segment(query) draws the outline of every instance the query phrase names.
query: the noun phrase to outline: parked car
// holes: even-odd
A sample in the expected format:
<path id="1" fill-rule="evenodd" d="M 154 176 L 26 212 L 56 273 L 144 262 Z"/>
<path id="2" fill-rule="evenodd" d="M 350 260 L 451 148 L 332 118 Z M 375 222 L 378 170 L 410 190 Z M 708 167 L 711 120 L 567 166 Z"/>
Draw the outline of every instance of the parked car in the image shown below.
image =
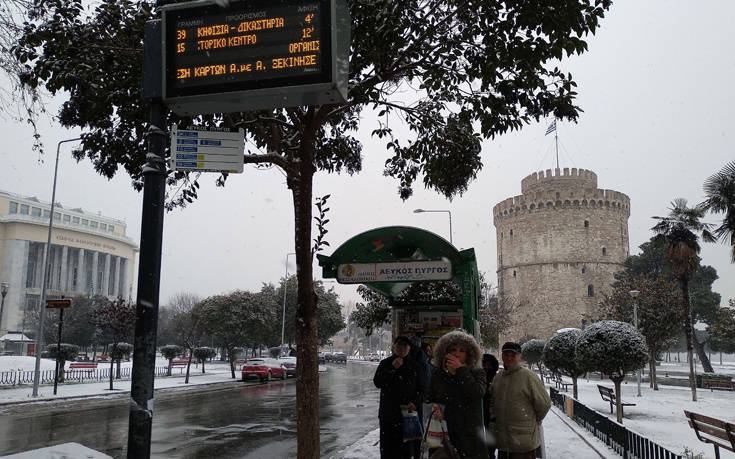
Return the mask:
<path id="1" fill-rule="evenodd" d="M 326 362 L 326 358 L 325 353 L 321 352 L 319 352 L 318 355 L 318 364 L 323 364 Z"/>
<path id="2" fill-rule="evenodd" d="M 347 358 L 345 353 L 341 352 L 335 352 L 332 356 L 332 361 L 338 363 L 345 363 L 347 362 Z"/>
<path id="3" fill-rule="evenodd" d="M 285 368 L 287 377 L 291 376 L 294 377 L 296 376 L 297 361 L 296 357 L 292 357 L 283 357 L 279 358 L 281 365 Z"/>
<path id="4" fill-rule="evenodd" d="M 283 380 L 286 378 L 286 370 L 278 360 L 270 358 L 253 358 L 247 360 L 242 369 L 242 380 L 245 381 L 251 377 L 257 377 L 262 381 L 266 380 L 269 381 L 274 378 L 279 378 Z"/>
<path id="5" fill-rule="evenodd" d="M 366 360 L 373 362 L 378 362 L 381 360 L 379 355 L 375 353 L 370 353 L 366 358 Z"/>

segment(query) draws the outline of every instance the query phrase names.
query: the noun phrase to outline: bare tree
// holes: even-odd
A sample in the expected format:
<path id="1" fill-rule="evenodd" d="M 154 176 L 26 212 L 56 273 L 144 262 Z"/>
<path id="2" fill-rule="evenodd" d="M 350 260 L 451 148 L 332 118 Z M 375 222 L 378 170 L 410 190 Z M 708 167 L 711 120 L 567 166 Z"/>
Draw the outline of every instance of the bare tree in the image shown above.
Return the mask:
<path id="1" fill-rule="evenodd" d="M 172 296 L 169 300 L 167 308 L 171 311 L 172 317 L 172 323 L 176 344 L 180 345 L 186 348 L 189 356 L 186 373 L 185 383 L 188 384 L 189 380 L 191 362 L 193 354 L 194 347 L 198 345 L 202 334 L 201 327 L 198 326 L 199 322 L 199 316 L 195 307 L 202 300 L 197 295 L 187 292 L 181 292 Z"/>

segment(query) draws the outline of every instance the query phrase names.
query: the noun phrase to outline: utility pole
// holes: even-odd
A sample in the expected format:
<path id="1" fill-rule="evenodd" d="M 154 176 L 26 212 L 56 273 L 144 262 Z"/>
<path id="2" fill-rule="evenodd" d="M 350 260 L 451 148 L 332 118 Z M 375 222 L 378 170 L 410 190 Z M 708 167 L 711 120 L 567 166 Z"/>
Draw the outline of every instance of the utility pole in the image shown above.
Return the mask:
<path id="1" fill-rule="evenodd" d="M 128 458 L 145 459 L 150 457 L 153 410 L 154 381 L 159 298 L 166 169 L 164 157 L 166 138 L 166 125 L 167 111 L 162 101 L 161 70 L 161 20 L 155 20 L 146 22 L 144 45 L 143 95 L 150 103 L 149 125 L 147 130 L 148 150 L 143 168 L 144 184 L 136 309 L 136 316 L 127 453 Z M 168 2 L 158 0 L 157 8 Z"/>

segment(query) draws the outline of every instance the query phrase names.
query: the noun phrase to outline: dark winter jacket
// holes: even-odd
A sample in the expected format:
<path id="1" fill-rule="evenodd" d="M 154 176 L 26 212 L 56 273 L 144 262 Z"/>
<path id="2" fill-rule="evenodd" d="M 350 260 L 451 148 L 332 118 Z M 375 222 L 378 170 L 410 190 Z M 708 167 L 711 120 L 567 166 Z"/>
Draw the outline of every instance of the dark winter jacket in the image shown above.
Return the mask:
<path id="1" fill-rule="evenodd" d="M 496 421 L 496 433 L 498 444 L 498 449 L 502 451 L 522 453 L 532 451 L 540 446 L 540 434 L 539 425 L 549 410 L 551 405 L 550 397 L 545 387 L 537 375 L 519 363 L 498 373 L 495 377 L 491 386 L 491 393 Z"/>
<path id="2" fill-rule="evenodd" d="M 425 379 L 423 375 L 423 371 L 416 362 L 409 357 L 403 359 L 403 363 L 397 370 L 393 366 L 393 361 L 398 357 L 394 354 L 380 362 L 373 379 L 375 386 L 380 389 L 379 417 L 382 425 L 386 422 L 397 422 L 401 429 L 403 418 L 399 405 L 405 405 L 412 402 L 420 413 L 423 400 L 426 392 Z"/>
<path id="3" fill-rule="evenodd" d="M 486 391 L 486 378 L 484 369 L 478 368 L 459 367 L 454 376 L 439 367 L 432 370 L 431 387 L 428 399 L 432 403 L 439 403 L 444 405 L 444 417 L 446 421 L 450 439 L 462 458 L 479 458 L 486 459 L 488 453 L 484 438 L 482 417 L 483 403 L 483 397 Z"/>

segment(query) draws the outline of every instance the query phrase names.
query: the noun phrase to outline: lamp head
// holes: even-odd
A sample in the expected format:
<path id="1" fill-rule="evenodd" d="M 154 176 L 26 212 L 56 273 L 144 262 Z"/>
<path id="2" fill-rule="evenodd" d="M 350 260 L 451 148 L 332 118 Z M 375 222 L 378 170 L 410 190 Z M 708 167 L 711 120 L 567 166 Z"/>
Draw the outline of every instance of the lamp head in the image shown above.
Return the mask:
<path id="1" fill-rule="evenodd" d="M 1 282 L 3 283 L 0 283 L 0 294 L 4 297 L 7 293 L 9 289 L 9 284 L 5 282 Z"/>
<path id="2" fill-rule="evenodd" d="M 425 211 L 422 209 L 416 209 L 412 212 L 415 213 L 422 213 Z"/>
<path id="3" fill-rule="evenodd" d="M 633 290 L 629 291 L 629 293 L 633 299 L 637 298 L 640 292 L 637 290 Z"/>

